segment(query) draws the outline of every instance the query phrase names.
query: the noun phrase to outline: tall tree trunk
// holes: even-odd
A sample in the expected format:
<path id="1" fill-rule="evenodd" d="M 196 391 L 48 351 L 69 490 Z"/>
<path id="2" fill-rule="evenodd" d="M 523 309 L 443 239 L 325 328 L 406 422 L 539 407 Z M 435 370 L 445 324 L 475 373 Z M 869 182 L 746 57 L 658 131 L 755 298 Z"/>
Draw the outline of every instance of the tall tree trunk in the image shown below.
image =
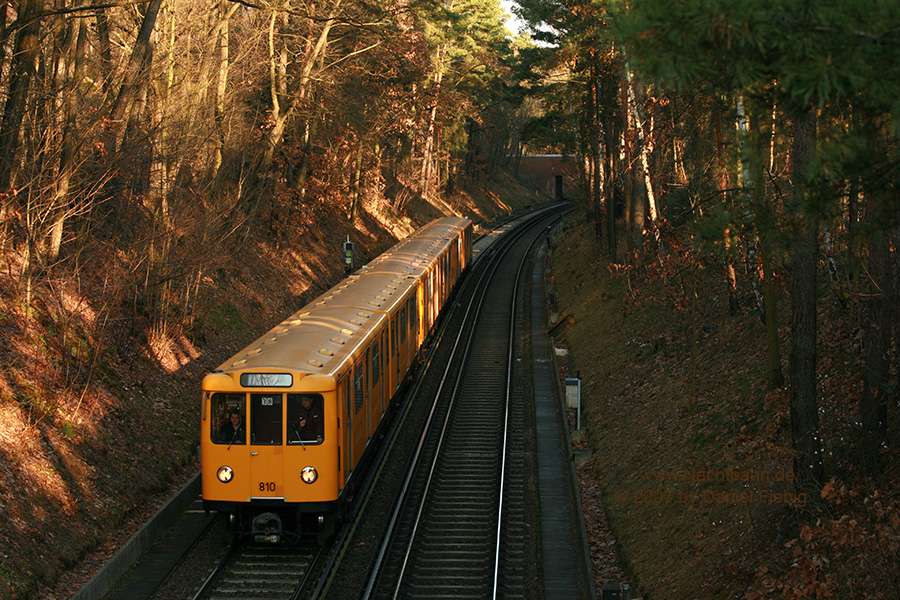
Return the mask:
<path id="1" fill-rule="evenodd" d="M 887 437 L 887 413 L 890 370 L 889 356 L 892 338 L 892 324 L 891 311 L 893 287 L 893 275 L 891 255 L 890 236 L 886 227 L 891 200 L 884 189 L 885 183 L 877 182 L 873 189 L 867 191 L 867 217 L 872 227 L 868 242 L 869 254 L 868 268 L 870 289 L 867 300 L 869 317 L 866 329 L 866 346 L 863 395 L 860 404 L 860 418 L 862 425 L 862 463 L 866 471 L 875 472 L 879 466 L 879 451 L 885 444 Z M 877 138 L 875 156 L 887 162 L 887 126 L 882 122 Z"/>
<path id="2" fill-rule="evenodd" d="M 432 76 L 433 85 L 432 100 L 432 105 L 429 111 L 419 181 L 419 191 L 424 197 L 429 192 L 433 169 L 434 157 L 437 146 L 437 123 L 438 105 L 440 100 L 443 77 L 443 64 L 447 46 L 441 46 L 438 51 L 436 72 Z"/>
<path id="3" fill-rule="evenodd" d="M 591 124 L 591 135 L 590 139 L 593 168 L 592 195 L 592 207 L 595 218 L 595 238 L 599 241 L 603 236 L 603 221 L 605 216 L 603 210 L 603 191 L 606 186 L 603 157 L 603 142 L 601 113 L 601 82 L 599 70 L 596 63 L 597 57 L 592 55 L 590 95 L 591 99 L 592 111 L 590 120 Z"/>
<path id="4" fill-rule="evenodd" d="M 773 208 L 767 200 L 765 173 L 761 160 L 753 166 L 754 192 L 754 203 L 757 207 L 757 218 L 761 223 L 759 227 L 759 249 L 763 278 L 763 303 L 765 307 L 765 321 L 767 344 L 767 369 L 769 386 L 773 389 L 781 388 L 784 384 L 784 377 L 781 365 L 782 359 L 779 335 L 779 321 L 777 305 L 778 299 L 774 271 L 775 271 L 773 254 L 770 250 L 771 233 L 776 229 L 773 214 Z M 769 147 L 768 167 L 770 171 L 774 168 L 774 145 L 776 125 L 777 104 L 773 104 L 771 127 L 768 133 Z M 762 129 L 758 121 L 754 128 L 757 150 L 762 151 Z M 760 154 L 755 154 L 756 158 L 761 159 Z"/>
<path id="5" fill-rule="evenodd" d="M 283 26 L 286 25 L 286 14 L 273 11 L 270 18 L 268 34 L 269 62 L 269 79 L 270 99 L 272 104 L 271 113 L 271 127 L 267 138 L 268 142 L 261 166 L 261 171 L 265 172 L 269 170 L 273 161 L 275 151 L 282 139 L 288 116 L 293 112 L 293 103 L 283 107 L 282 103 L 287 100 L 287 49 L 283 44 L 278 52 L 275 46 L 275 37 L 276 25 L 279 15 L 283 20 Z"/>
<path id="6" fill-rule="evenodd" d="M 626 75 L 628 95 L 628 104 L 633 112 L 634 120 L 634 126 L 640 148 L 639 156 L 643 178 L 643 188 L 651 223 L 656 223 L 658 216 L 658 212 L 655 194 L 653 187 L 650 166 L 650 156 L 652 149 L 651 131 L 647 130 L 643 113 L 640 104 L 643 100 L 642 88 L 634 83 L 632 73 L 626 63 Z"/>
<path id="7" fill-rule="evenodd" d="M 146 93 L 152 60 L 153 45 L 152 34 L 162 2 L 162 0 L 152 0 L 147 5 L 138 34 L 131 53 L 117 97 L 110 111 L 111 131 L 106 141 L 105 148 L 108 156 L 112 157 L 116 155 L 126 131 L 128 124 L 126 116 L 134 104 L 141 99 L 142 94 Z"/>
<path id="8" fill-rule="evenodd" d="M 354 222 L 359 215 L 361 202 L 361 188 L 363 164 L 363 151 L 364 147 L 362 139 L 358 139 L 358 144 L 355 163 L 352 180 L 352 190 L 353 190 L 350 215 L 350 221 Z"/>
<path id="9" fill-rule="evenodd" d="M 213 161 L 212 174 L 213 180 L 217 177 L 224 159 L 225 147 L 225 102 L 230 62 L 229 55 L 229 21 L 240 4 L 231 3 L 226 0 L 220 0 L 219 7 L 219 23 L 214 37 L 218 56 L 218 65 L 216 81 L 216 90 L 214 112 L 216 143 L 215 153 Z"/>
<path id="10" fill-rule="evenodd" d="M 619 261 L 616 232 L 616 185 L 619 160 L 619 126 L 620 120 L 615 115 L 608 119 L 604 129 L 605 142 L 604 147 L 604 161 L 606 165 L 606 181 L 605 192 L 606 214 L 606 234 L 609 258 L 613 264 L 617 264 Z"/>
<path id="11" fill-rule="evenodd" d="M 98 7 L 96 13 L 98 54 L 100 61 L 100 69 L 102 80 L 102 89 L 105 96 L 110 93 L 112 86 L 112 76 L 113 72 L 112 55 L 112 46 L 110 38 L 110 26 L 107 7 Z"/>
<path id="12" fill-rule="evenodd" d="M 273 105 L 273 124 L 269 131 L 267 138 L 267 147 L 260 165 L 260 172 L 267 172 L 271 167 L 276 148 L 280 145 L 288 118 L 294 111 L 298 103 L 306 99 L 310 91 L 311 76 L 315 66 L 324 55 L 327 48 L 330 32 L 336 21 L 336 17 L 340 10 L 342 0 L 336 0 L 329 10 L 329 15 L 325 20 L 315 44 L 311 46 L 304 58 L 297 85 L 297 89 L 288 107 L 283 109 Z M 276 81 L 272 83 L 276 90 L 281 90 Z M 272 58 L 274 62 L 274 49 L 272 49 Z"/>
<path id="13" fill-rule="evenodd" d="M 58 173 L 55 179 L 54 201 L 55 211 L 50 236 L 50 241 L 47 254 L 49 262 L 55 262 L 59 256 L 66 219 L 71 209 L 69 198 L 69 188 L 74 171 L 77 130 L 76 118 L 79 105 L 78 98 L 78 87 L 84 76 L 84 50 L 87 39 L 87 23 L 81 18 L 78 22 L 78 31 L 73 48 L 68 53 L 68 61 L 73 62 L 70 81 L 64 81 L 63 100 L 64 125 L 62 135 Z"/>
<path id="14" fill-rule="evenodd" d="M 750 163 L 752 186 L 752 204 L 755 215 L 758 240 L 759 260 L 762 268 L 763 290 L 763 302 L 765 313 L 764 323 L 766 331 L 767 351 L 767 370 L 769 387 L 773 389 L 781 388 L 784 384 L 784 378 L 781 366 L 781 354 L 778 330 L 777 293 L 774 278 L 774 269 L 770 247 L 770 239 L 775 227 L 772 215 L 772 210 L 767 201 L 764 165 L 763 160 L 762 134 L 758 121 L 754 119 L 751 123 L 752 127 L 752 152 Z"/>
<path id="15" fill-rule="evenodd" d="M 818 249 L 818 219 L 806 210 L 808 176 L 816 144 L 816 118 L 814 109 L 806 109 L 796 115 L 793 127 L 793 177 L 794 196 L 792 205 L 797 235 L 792 253 L 790 387 L 790 403 L 792 443 L 795 452 L 794 469 L 797 490 L 811 500 L 817 498 L 823 482 L 822 443 L 819 432 L 816 381 L 816 343 L 817 339 L 816 298 L 816 272 Z"/>
<path id="16" fill-rule="evenodd" d="M 730 196 L 728 192 L 728 171 L 726 162 L 721 119 L 721 106 L 720 102 L 715 102 L 714 121 L 714 126 L 718 167 L 717 180 L 718 190 L 723 204 L 728 205 L 730 201 Z M 737 289 L 736 276 L 732 254 L 733 239 L 730 228 L 726 228 L 723 234 L 725 249 L 725 283 L 728 296 L 729 315 L 736 315 L 739 309 L 739 303 L 737 297 Z M 753 241 L 752 238 L 748 244 L 748 265 L 752 271 L 756 265 Z M 741 139 L 741 134 L 739 130 L 738 140 L 740 145 Z"/>
<path id="17" fill-rule="evenodd" d="M 37 63 L 39 52 L 39 36 L 41 19 L 34 16 L 43 10 L 43 0 L 21 0 L 19 8 L 19 19 L 27 24 L 17 32 L 11 63 L 7 98 L 0 127 L 0 193 L 9 192 L 15 185 L 16 163 L 20 142 L 21 125 L 26 111 L 29 87 L 32 79 L 36 74 Z M 6 207 L 3 212 L 8 214 Z"/>
<path id="18" fill-rule="evenodd" d="M 184 154 L 176 136 L 180 134 L 175 131 L 169 118 L 171 100 L 174 87 L 175 61 L 174 57 L 176 40 L 175 31 L 176 18 L 173 11 L 166 5 L 162 9 L 169 11 L 168 20 L 169 30 L 166 36 L 159 36 L 162 43 L 162 56 L 165 60 L 167 77 L 159 88 L 152 112 L 152 130 L 156 132 L 150 145 L 151 149 L 150 205 L 166 228 L 171 224 L 170 195 L 176 184 L 176 179 Z M 190 130 L 192 118 L 189 118 L 187 129 Z"/>
<path id="19" fill-rule="evenodd" d="M 621 138 L 621 154 L 623 171 L 622 175 L 624 200 L 625 234 L 627 247 L 630 255 L 635 250 L 634 219 L 634 206 L 635 200 L 633 168 L 632 144 L 632 117 L 630 111 L 626 109 Z M 627 100 L 622 104 L 627 106 Z"/>
<path id="20" fill-rule="evenodd" d="M 9 33 L 7 26 L 7 16 L 9 5 L 9 0 L 0 0 L 0 72 L 2 72 L 5 66 L 7 56 L 6 55 L 6 45 Z"/>
<path id="21" fill-rule="evenodd" d="M 303 131 L 303 152 L 294 186 L 300 193 L 301 200 L 305 199 L 306 193 L 306 185 L 309 174 L 310 168 L 311 155 L 313 150 L 313 141 L 316 135 L 318 126 L 318 120 L 315 115 L 311 115 L 306 121 Z"/>

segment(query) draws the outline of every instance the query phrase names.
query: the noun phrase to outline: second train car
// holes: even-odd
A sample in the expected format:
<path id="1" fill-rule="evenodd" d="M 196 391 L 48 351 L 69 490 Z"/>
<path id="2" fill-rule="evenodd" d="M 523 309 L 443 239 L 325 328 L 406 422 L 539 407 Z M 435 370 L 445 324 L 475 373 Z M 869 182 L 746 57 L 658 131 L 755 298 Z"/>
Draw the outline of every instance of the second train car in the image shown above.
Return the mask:
<path id="1" fill-rule="evenodd" d="M 459 277 L 472 259 L 472 223 L 467 219 L 448 216 L 423 227 L 283 321 L 202 379 L 201 432 L 202 497 L 205 509 L 222 513 L 232 534 L 262 542 L 296 542 L 304 532 L 327 532 L 341 503 L 354 484 L 361 459 Z"/>

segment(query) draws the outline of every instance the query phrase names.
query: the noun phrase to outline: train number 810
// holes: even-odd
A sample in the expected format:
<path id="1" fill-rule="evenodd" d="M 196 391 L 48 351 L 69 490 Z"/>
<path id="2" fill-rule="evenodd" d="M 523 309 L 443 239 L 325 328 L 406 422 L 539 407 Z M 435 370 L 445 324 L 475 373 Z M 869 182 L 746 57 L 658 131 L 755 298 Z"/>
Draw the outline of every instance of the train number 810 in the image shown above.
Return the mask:
<path id="1" fill-rule="evenodd" d="M 258 488 L 260 492 L 272 492 L 276 491 L 276 482 L 259 482 Z"/>

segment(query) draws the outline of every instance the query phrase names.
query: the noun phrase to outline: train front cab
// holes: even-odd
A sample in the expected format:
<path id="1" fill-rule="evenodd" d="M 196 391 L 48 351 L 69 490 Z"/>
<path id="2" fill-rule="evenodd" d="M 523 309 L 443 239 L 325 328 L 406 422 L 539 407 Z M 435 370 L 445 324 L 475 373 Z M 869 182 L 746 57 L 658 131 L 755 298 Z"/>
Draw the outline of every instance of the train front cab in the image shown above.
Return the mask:
<path id="1" fill-rule="evenodd" d="M 202 492 L 205 509 L 218 511 L 228 517 L 228 530 L 237 535 L 250 536 L 254 541 L 296 542 L 303 533 L 320 533 L 331 525 L 328 521 L 335 507 L 341 485 L 338 455 L 338 413 L 334 379 L 330 377 L 305 377 L 301 374 L 278 374 L 292 381 L 289 387 L 241 386 L 229 373 L 212 373 L 204 379 L 201 417 L 204 425 L 201 443 Z M 305 410 L 304 403 L 321 413 L 321 437 L 306 430 L 302 433 L 297 429 L 298 415 Z M 232 412 L 239 414 L 244 431 L 239 433 L 227 426 Z M 253 383 L 253 373 L 236 374 L 248 382 Z"/>

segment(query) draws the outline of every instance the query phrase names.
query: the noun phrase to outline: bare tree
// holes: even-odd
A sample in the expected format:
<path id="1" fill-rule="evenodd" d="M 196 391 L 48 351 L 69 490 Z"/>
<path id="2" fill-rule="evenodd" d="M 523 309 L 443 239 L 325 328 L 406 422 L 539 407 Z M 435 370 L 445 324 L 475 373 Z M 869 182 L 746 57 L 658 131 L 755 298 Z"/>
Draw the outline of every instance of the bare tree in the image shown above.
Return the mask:
<path id="1" fill-rule="evenodd" d="M 105 145 L 107 155 L 111 157 L 116 155 L 127 129 L 129 114 L 136 103 L 140 104 L 141 94 L 146 92 L 152 62 L 153 48 L 152 35 L 163 0 L 151 0 L 146 7 L 138 34 L 124 72 L 117 96 L 109 112 L 111 129 Z"/>

